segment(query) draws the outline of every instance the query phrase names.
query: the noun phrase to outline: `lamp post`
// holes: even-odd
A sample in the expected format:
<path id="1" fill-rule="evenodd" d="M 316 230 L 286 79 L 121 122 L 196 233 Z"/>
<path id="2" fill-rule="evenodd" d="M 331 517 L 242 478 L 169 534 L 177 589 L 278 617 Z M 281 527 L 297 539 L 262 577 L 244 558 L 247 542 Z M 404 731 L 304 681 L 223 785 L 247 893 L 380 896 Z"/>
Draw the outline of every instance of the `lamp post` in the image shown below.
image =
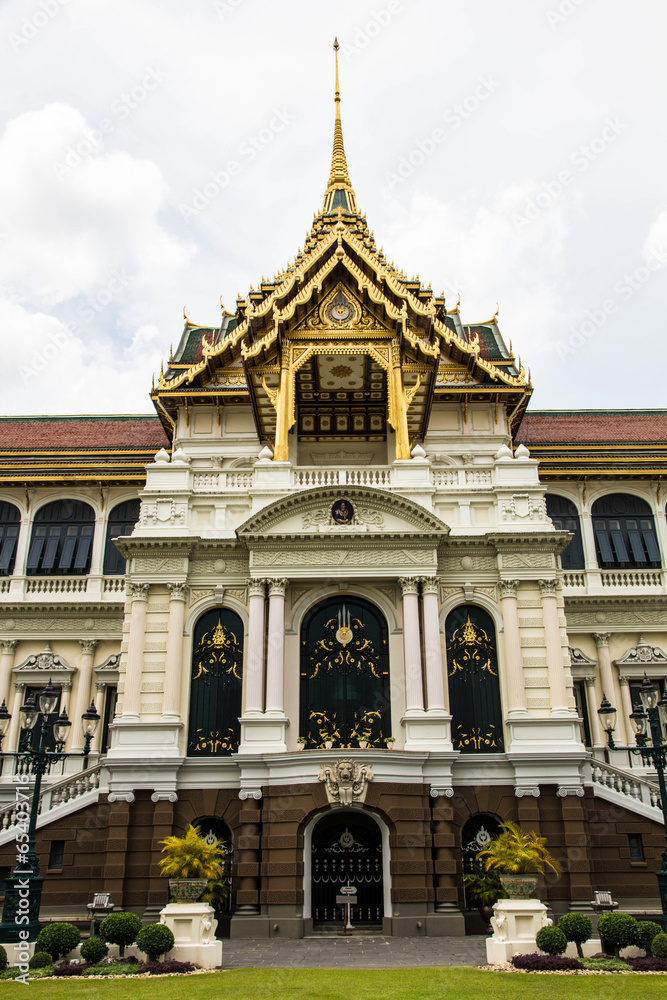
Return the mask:
<path id="1" fill-rule="evenodd" d="M 659 700 L 657 686 L 644 674 L 640 692 L 643 709 L 634 709 L 629 717 L 635 735 L 637 746 L 624 748 L 654 766 L 658 776 L 660 799 L 665 829 L 665 847 L 661 856 L 661 868 L 656 874 L 658 882 L 662 912 L 662 930 L 667 934 L 667 784 L 665 778 L 665 767 L 667 763 L 667 745 L 664 741 L 664 734 L 667 729 L 667 696 Z M 612 736 L 616 713 L 603 694 L 603 701 L 598 713 L 607 734 L 609 749 L 616 749 Z M 650 746 L 648 744 L 647 721 L 650 729 Z"/>
<path id="2" fill-rule="evenodd" d="M 93 703 L 81 718 L 84 741 L 83 753 L 65 753 L 64 747 L 71 724 L 64 707 L 53 726 L 55 749 L 47 749 L 47 729 L 49 717 L 54 713 L 59 698 L 49 679 L 37 702 L 32 694 L 20 709 L 21 732 L 18 752 L 0 753 L 1 758 L 12 757 L 16 758 L 16 801 L 17 811 L 16 836 L 17 862 L 11 878 L 6 880 L 5 898 L 0 927 L 0 941 L 13 943 L 23 940 L 33 941 L 39 932 L 39 917 L 43 880 L 40 875 L 35 840 L 43 776 L 49 772 L 53 764 L 69 757 L 83 757 L 83 770 L 87 768 L 91 742 L 101 719 Z M 7 732 L 11 718 L 4 702 L 0 708 L 0 745 Z M 36 749 L 30 745 L 30 735 L 41 720 L 40 743 Z M 30 775 L 34 775 L 34 782 L 30 793 Z"/>

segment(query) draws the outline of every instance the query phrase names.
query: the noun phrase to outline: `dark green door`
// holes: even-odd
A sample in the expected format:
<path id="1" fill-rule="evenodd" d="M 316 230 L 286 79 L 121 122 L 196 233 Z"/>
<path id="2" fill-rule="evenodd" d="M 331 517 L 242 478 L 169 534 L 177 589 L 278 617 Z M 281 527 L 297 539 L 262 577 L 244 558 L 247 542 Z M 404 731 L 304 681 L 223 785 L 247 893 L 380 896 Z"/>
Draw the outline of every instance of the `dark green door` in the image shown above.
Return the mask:
<path id="1" fill-rule="evenodd" d="M 489 614 L 480 607 L 473 605 L 464 605 L 453 609 L 446 620 L 447 664 L 453 746 L 455 750 L 467 753 L 504 752 L 502 717 L 494 623 Z"/>
<path id="2" fill-rule="evenodd" d="M 323 747 L 328 739 L 337 748 L 355 748 L 360 740 L 367 740 L 370 746 L 384 748 L 383 738 L 391 735 L 387 626 L 385 619 L 377 608 L 360 598 L 336 598 L 321 602 L 310 610 L 303 623 L 301 634 L 301 669 L 300 734 L 307 737 L 307 748 Z"/>
<path id="3" fill-rule="evenodd" d="M 189 723 L 188 756 L 207 756 L 233 753 L 237 750 L 240 740 L 240 722 L 242 699 L 243 625 L 238 615 L 228 609 L 220 608 L 205 613 L 198 621 L 194 632 Z"/>

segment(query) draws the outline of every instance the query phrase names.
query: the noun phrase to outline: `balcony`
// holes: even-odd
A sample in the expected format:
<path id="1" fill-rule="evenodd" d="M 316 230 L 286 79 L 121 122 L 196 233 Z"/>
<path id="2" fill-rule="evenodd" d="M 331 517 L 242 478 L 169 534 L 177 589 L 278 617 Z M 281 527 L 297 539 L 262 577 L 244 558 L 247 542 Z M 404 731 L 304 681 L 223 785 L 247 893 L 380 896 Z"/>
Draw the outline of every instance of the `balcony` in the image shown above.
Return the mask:
<path id="1" fill-rule="evenodd" d="M 596 568 L 576 571 L 568 570 L 563 572 L 563 589 L 565 597 L 594 596 L 611 596 L 630 593 L 644 593 L 650 595 L 664 595 L 667 591 L 667 570 L 642 570 L 638 569 L 618 570 L 601 570 Z"/>
<path id="2" fill-rule="evenodd" d="M 27 603 L 41 603 L 45 600 L 51 602 L 81 600 L 87 602 L 122 604 L 125 599 L 125 576 L 87 575 L 49 577 L 45 576 L 27 576 L 15 575 L 0 579 L 0 601 Z"/>

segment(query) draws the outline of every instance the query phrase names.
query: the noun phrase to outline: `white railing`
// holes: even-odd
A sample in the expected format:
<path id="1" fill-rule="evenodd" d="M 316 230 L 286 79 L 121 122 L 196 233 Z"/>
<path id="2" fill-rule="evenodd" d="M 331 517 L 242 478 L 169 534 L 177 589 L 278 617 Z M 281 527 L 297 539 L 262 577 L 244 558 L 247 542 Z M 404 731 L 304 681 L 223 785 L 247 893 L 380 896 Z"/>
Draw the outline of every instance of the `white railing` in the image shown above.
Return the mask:
<path id="1" fill-rule="evenodd" d="M 55 807 L 79 798 L 86 794 L 99 788 L 100 780 L 101 764 L 97 763 L 86 770 L 73 776 L 69 776 L 41 790 L 38 808 L 38 815 L 42 815 Z M 0 808 L 0 830 L 6 830 L 15 825 L 19 821 L 25 821 L 25 804 L 20 805 L 23 812 L 19 812 L 19 804 L 16 800 Z"/>
<path id="2" fill-rule="evenodd" d="M 341 486 L 348 485 L 382 487 L 391 487 L 391 470 L 386 467 L 368 467 L 343 470 L 318 467 L 312 468 L 297 469 L 294 473 L 294 485 L 303 488 L 310 488 L 328 486 Z"/>
<path id="3" fill-rule="evenodd" d="M 86 592 L 88 584 L 88 577 L 84 576 L 78 577 L 70 577 L 64 576 L 55 578 L 41 577 L 34 577 L 26 580 L 26 593 L 43 593 L 47 594 L 64 593 L 82 593 Z"/>
<path id="4" fill-rule="evenodd" d="M 624 796 L 654 808 L 661 808 L 659 785 L 642 776 L 631 774 L 599 760 L 591 760 L 590 764 L 591 772 L 591 779 L 594 785 L 603 786 Z"/>
<path id="5" fill-rule="evenodd" d="M 563 585 L 565 588 L 572 587 L 584 587 L 586 584 L 586 576 L 584 572 L 577 572 L 567 571 L 563 573 Z"/>
<path id="6" fill-rule="evenodd" d="M 252 471 L 221 471 L 223 472 L 205 473 L 195 473 L 193 477 L 193 486 L 194 490 L 213 491 L 220 489 L 250 489 L 253 485 L 254 475 Z"/>
<path id="7" fill-rule="evenodd" d="M 123 593 L 125 590 L 125 577 L 107 577 L 103 579 L 103 592 L 108 593 Z"/>
<path id="8" fill-rule="evenodd" d="M 649 586 L 661 586 L 661 576 L 660 572 L 641 571 L 611 570 L 613 571 L 601 571 L 602 587 L 636 587 L 641 588 Z"/>
<path id="9" fill-rule="evenodd" d="M 8 593 L 10 589 L 11 581 L 9 578 L 0 580 L 0 593 Z"/>
<path id="10" fill-rule="evenodd" d="M 459 486 L 459 475 L 457 469 L 432 469 L 432 479 L 435 486 L 445 487 L 450 486 Z"/>

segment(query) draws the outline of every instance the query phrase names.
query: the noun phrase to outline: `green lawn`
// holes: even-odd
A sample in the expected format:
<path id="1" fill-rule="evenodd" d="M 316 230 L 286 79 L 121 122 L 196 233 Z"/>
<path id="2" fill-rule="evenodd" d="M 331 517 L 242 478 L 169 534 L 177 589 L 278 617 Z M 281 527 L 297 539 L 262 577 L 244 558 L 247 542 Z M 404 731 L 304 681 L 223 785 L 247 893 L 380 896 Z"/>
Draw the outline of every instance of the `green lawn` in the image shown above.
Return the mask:
<path id="1" fill-rule="evenodd" d="M 244 969 L 202 976 L 107 981 L 74 979 L 35 981 L 30 984 L 32 1000 L 124 1000 L 129 997 L 139 1000 L 461 1000 L 474 1000 L 482 995 L 501 997 L 505 1000 L 529 998 L 556 1000 L 641 1000 L 667 998 L 667 975 L 548 976 L 537 974 L 510 974 L 485 972 L 470 968 L 436 968 L 431 969 L 356 970 L 352 969 Z M 24 989 L 21 984 L 0 983 L 0 997 L 4 988 L 13 991 Z"/>

